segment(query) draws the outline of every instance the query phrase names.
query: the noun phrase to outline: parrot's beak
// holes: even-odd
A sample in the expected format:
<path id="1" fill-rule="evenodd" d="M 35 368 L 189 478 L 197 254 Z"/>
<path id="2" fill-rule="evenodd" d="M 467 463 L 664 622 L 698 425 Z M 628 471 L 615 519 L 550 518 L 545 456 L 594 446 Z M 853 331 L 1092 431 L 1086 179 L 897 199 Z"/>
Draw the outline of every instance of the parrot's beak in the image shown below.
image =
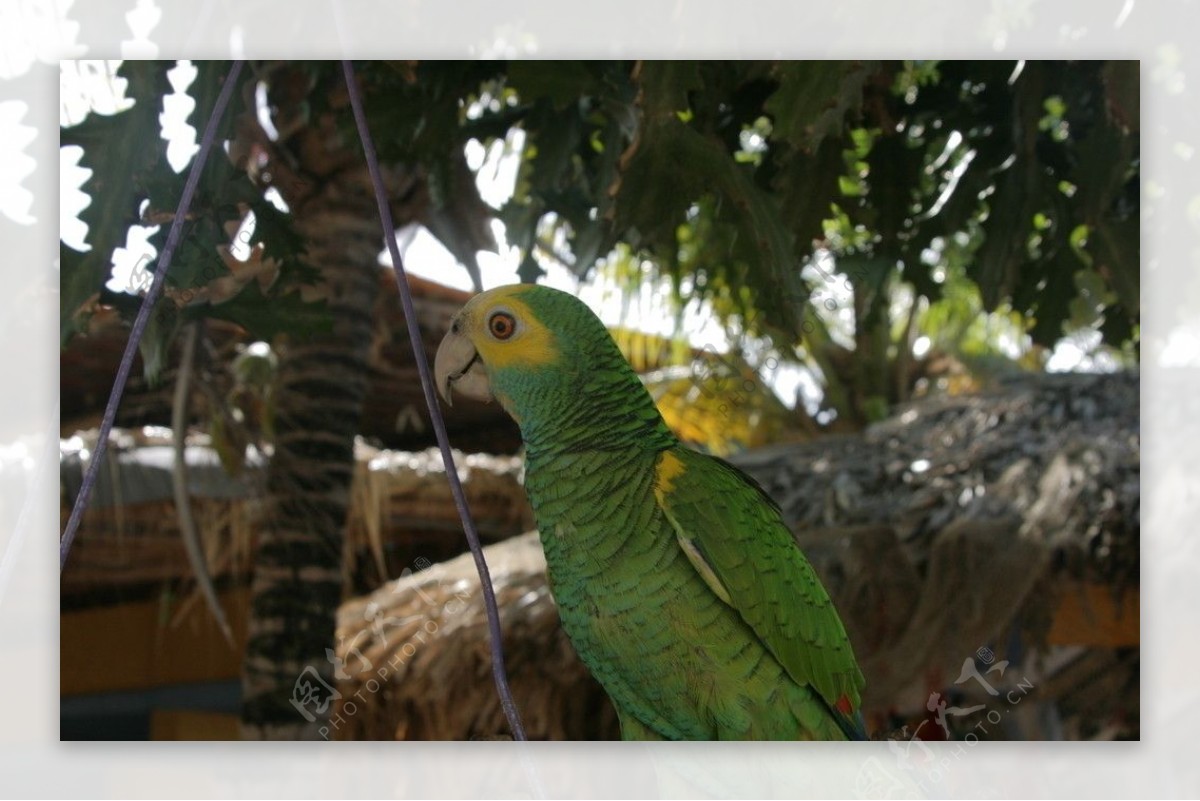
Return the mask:
<path id="1" fill-rule="evenodd" d="M 456 390 L 464 396 L 481 401 L 490 401 L 493 397 L 484 365 L 470 339 L 452 328 L 442 341 L 436 354 L 434 367 L 435 379 L 439 393 L 448 405 L 452 405 L 452 390 Z"/>

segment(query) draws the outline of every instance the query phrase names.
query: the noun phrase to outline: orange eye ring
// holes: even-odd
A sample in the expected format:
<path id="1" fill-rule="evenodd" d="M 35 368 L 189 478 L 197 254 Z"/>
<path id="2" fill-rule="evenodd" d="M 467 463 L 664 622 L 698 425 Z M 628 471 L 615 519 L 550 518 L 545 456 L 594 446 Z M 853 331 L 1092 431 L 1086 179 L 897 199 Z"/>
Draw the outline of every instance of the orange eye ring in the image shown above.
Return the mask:
<path id="1" fill-rule="evenodd" d="M 489 318 L 488 325 L 489 331 L 494 338 L 501 341 L 506 340 L 512 337 L 516 330 L 516 320 L 512 315 L 506 312 L 496 312 Z"/>

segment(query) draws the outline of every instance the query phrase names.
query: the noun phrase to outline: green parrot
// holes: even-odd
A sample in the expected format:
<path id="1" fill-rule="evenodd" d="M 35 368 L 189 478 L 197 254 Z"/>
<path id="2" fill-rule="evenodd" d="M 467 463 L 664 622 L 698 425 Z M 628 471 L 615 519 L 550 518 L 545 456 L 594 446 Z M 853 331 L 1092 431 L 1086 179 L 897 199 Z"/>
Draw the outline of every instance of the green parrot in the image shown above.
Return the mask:
<path id="1" fill-rule="evenodd" d="M 864 737 L 859 704 L 864 681 L 842 623 L 827 593 L 783 522 L 779 508 L 753 480 L 725 461 L 687 449 L 666 426 L 653 401 L 600 320 L 576 296 L 544 286 L 524 284 L 496 288 L 473 297 L 458 313 L 436 355 L 435 374 L 440 394 L 450 403 L 452 391 L 480 400 L 496 399 L 519 425 L 526 448 L 526 486 L 547 560 L 549 583 L 564 629 L 581 658 L 615 704 L 624 740 L 855 739 Z"/>

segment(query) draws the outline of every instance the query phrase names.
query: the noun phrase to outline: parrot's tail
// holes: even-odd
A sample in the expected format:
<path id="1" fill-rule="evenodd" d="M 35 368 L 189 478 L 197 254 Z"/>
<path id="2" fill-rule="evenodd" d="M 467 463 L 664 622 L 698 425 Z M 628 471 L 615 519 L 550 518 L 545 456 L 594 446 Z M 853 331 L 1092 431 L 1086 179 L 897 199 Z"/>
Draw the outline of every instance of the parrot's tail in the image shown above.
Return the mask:
<path id="1" fill-rule="evenodd" d="M 849 741 L 864 741 L 869 739 L 865 726 L 865 720 L 861 710 L 850 713 L 839 708 L 841 704 L 836 707 L 831 706 L 822 699 L 831 716 Z M 846 706 L 849 706 L 848 699 L 842 699 L 847 701 Z"/>

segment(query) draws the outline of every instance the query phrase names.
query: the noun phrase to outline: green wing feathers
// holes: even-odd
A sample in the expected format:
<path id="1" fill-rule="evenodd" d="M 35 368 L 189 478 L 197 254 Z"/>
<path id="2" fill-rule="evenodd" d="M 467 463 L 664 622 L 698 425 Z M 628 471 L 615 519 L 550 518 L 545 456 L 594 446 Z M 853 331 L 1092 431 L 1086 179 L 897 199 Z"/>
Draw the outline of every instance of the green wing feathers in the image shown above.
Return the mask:
<path id="1" fill-rule="evenodd" d="M 783 522 L 778 507 L 753 480 L 729 464 L 680 446 L 664 451 L 657 464 L 655 490 L 657 501 L 676 532 L 682 549 L 710 588 L 740 615 L 795 682 L 812 686 L 830 708 L 851 719 L 859 707 L 864 681 L 842 623 L 824 587 Z"/>

